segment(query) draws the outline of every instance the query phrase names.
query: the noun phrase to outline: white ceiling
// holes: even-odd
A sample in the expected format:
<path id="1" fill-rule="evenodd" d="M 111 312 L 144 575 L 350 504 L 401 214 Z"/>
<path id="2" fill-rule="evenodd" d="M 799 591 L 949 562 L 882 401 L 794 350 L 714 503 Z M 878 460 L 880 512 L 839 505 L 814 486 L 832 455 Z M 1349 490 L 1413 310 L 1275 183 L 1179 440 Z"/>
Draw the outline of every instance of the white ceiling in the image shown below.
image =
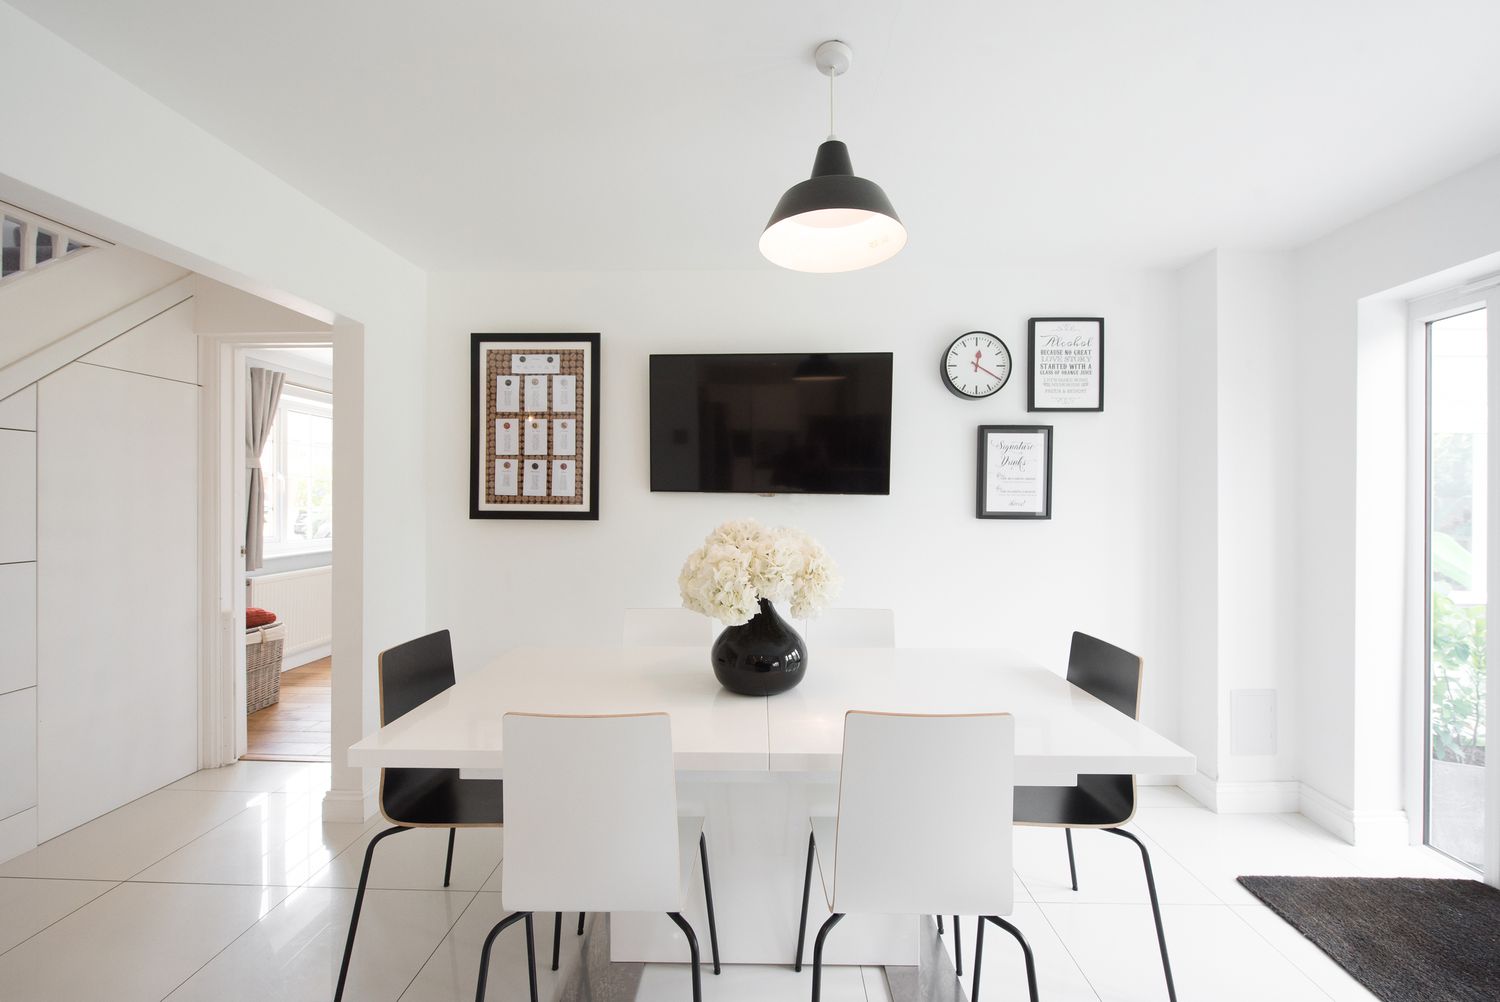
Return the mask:
<path id="1" fill-rule="evenodd" d="M 911 232 L 908 250 L 885 268 L 1075 261 L 1170 264 L 1212 247 L 1293 246 L 1500 152 L 1500 74 L 1495 71 L 1500 5 L 1494 0 L 896 0 L 707 2 L 703 0 L 425 0 L 256 0 L 9 0 L 25 12 L 414 262 L 431 269 L 763 268 L 755 242 L 781 190 L 805 175 L 825 129 L 826 86 L 809 61 L 816 42 L 838 36 L 855 47 L 854 70 L 840 82 L 839 134 L 850 143 L 856 169 L 885 187 Z"/>

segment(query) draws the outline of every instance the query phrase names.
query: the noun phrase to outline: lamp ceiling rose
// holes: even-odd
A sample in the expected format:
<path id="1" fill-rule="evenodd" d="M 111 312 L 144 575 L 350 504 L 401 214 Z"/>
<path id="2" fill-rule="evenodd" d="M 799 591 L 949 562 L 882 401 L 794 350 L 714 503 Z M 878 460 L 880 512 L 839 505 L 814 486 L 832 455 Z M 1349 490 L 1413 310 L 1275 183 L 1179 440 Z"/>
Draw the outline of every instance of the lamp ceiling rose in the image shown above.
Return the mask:
<path id="1" fill-rule="evenodd" d="M 814 53 L 814 62 L 820 72 L 826 76 L 837 77 L 848 71 L 852 63 L 853 53 L 850 46 L 839 40 L 829 40 L 819 44 Z"/>

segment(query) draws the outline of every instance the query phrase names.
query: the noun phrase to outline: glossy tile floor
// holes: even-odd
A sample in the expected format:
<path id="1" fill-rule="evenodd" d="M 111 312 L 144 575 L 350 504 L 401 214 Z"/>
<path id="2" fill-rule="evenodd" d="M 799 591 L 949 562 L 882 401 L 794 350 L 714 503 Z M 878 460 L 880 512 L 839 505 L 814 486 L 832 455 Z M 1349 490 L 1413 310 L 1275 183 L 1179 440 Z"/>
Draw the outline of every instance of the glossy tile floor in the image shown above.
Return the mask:
<path id="1" fill-rule="evenodd" d="M 326 765 L 244 762 L 228 768 L 197 773 L 0 866 L 0 998 L 12 1002 L 181 1000 L 325 1002 L 330 999 L 365 844 L 381 824 L 339 825 L 319 821 Z M 1152 850 L 1180 1000 L 1370 1000 L 1371 995 L 1234 883 L 1240 873 L 1470 876 L 1469 872 L 1425 849 L 1360 850 L 1343 844 L 1297 815 L 1213 815 L 1175 789 L 1145 788 L 1134 828 Z M 350 1002 L 467 1000 L 472 997 L 480 942 L 502 912 L 498 884 L 502 840 L 498 831 L 460 831 L 451 888 L 441 889 L 445 832 L 413 832 L 385 841 L 377 853 L 348 992 Z M 1046 1002 L 1166 999 L 1138 853 L 1127 840 L 1094 831 L 1075 834 L 1081 891 L 1070 891 L 1062 835 L 1052 830 L 1019 829 L 1016 836 L 1017 905 L 1012 918 L 1034 946 Z M 810 977 L 784 968 L 727 967 L 721 977 L 705 976 L 705 998 L 717 1002 L 807 999 Z M 993 929 L 986 942 L 985 999 L 1025 997 L 1019 952 Z M 889 998 L 882 969 L 835 968 L 824 979 L 826 1002 L 884 1002 Z M 524 937 L 507 934 L 497 944 L 490 999 L 524 999 Z M 689 1000 L 686 966 L 647 966 L 635 996 L 642 1000 Z M 562 972 L 542 971 L 544 999 L 579 962 L 579 939 L 567 930 Z M 966 991 L 975 920 L 963 918 Z M 538 951 L 544 958 L 551 945 L 551 922 L 537 927 Z"/>

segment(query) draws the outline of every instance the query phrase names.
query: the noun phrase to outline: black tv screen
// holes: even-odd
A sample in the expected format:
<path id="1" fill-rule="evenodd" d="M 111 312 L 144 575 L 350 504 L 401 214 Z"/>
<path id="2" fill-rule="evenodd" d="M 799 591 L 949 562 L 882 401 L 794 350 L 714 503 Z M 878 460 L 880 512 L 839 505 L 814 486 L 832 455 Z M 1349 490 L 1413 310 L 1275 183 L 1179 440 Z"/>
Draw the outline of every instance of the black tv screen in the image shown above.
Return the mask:
<path id="1" fill-rule="evenodd" d="M 835 353 L 831 354 L 744 354 L 654 355 L 650 356 L 650 483 L 652 491 L 867 494 L 889 494 L 892 353 Z"/>

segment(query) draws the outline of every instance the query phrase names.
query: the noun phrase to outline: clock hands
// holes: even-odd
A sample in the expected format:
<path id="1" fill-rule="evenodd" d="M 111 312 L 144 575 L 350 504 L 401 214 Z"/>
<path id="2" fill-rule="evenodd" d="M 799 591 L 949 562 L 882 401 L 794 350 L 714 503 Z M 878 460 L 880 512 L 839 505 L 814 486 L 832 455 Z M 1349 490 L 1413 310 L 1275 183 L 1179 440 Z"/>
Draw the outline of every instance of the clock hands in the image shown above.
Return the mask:
<path id="1" fill-rule="evenodd" d="M 997 380 L 1002 378 L 979 364 L 979 361 L 982 356 L 982 351 L 976 351 L 974 362 L 972 363 L 973 367 L 976 372 L 983 372 Z"/>

